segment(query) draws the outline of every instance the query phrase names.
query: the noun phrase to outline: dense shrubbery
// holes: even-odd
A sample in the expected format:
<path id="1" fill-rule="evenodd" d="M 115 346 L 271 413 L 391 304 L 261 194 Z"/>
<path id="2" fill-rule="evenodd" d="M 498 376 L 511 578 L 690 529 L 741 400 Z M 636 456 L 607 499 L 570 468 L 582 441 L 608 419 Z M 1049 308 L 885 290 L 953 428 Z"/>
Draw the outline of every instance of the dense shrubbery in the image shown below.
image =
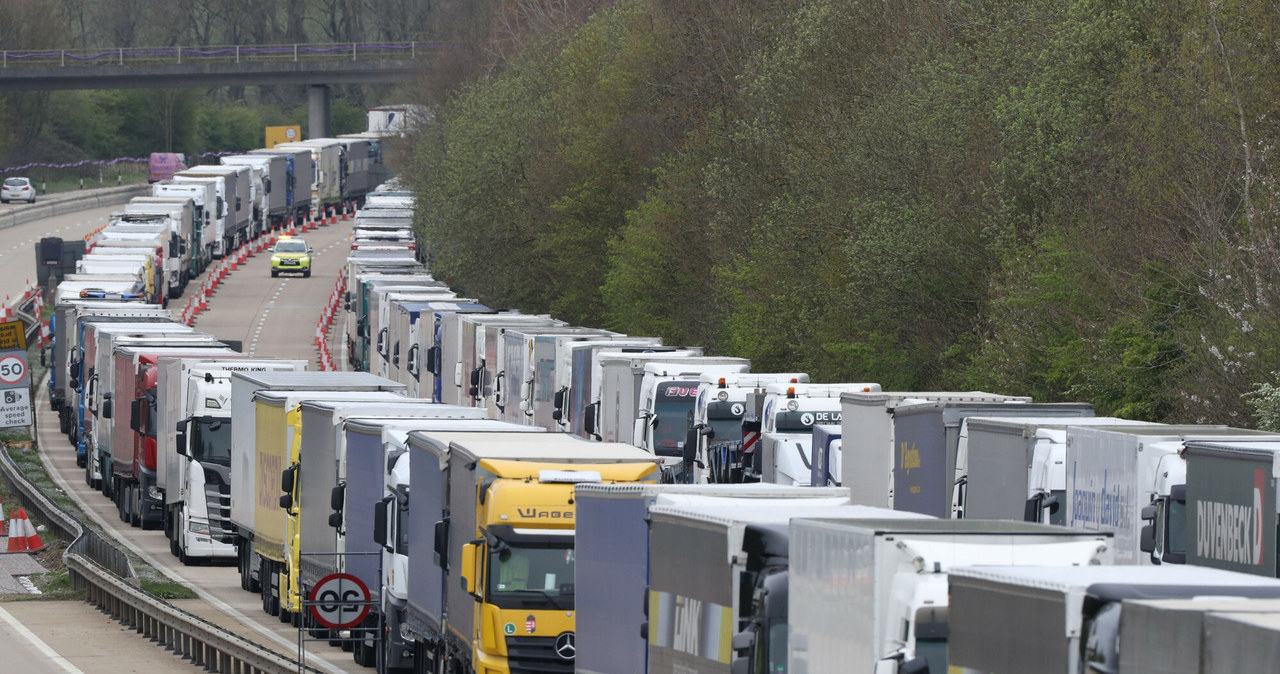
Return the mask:
<path id="1" fill-rule="evenodd" d="M 1280 135 L 1275 41 L 1280 12 L 1266 4 L 1084 0 L 955 0 L 951 2 L 618 0 L 585 21 L 527 38 L 493 70 L 440 105 L 436 125 L 418 138 L 411 179 L 425 197 L 422 224 L 443 276 L 486 301 L 751 357 L 757 370 L 809 369 L 819 380 L 878 381 L 894 389 L 981 388 L 1051 400 L 1088 399 L 1103 413 L 1158 420 L 1274 425 L 1280 416 L 1275 371 L 1280 369 L 1279 169 L 1270 164 Z"/>

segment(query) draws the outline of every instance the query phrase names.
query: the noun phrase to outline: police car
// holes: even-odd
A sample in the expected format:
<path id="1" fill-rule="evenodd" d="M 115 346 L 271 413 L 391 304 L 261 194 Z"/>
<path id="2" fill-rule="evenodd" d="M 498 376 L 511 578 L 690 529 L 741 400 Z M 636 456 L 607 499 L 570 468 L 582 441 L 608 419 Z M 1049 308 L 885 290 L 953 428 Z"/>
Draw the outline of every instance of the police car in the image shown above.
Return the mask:
<path id="1" fill-rule="evenodd" d="M 311 257 L 313 250 L 301 239 L 283 235 L 274 246 L 271 257 L 271 276 L 276 277 L 283 272 L 301 272 L 304 277 L 309 277 L 311 273 Z"/>

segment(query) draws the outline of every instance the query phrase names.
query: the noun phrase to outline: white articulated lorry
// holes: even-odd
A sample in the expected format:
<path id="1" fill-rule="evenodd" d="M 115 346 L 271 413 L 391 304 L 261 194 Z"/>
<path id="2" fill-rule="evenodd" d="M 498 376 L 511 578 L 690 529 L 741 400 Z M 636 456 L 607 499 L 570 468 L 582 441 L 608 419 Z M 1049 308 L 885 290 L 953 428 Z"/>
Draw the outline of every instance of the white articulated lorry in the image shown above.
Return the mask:
<path id="1" fill-rule="evenodd" d="M 193 258 L 200 251 L 194 228 L 193 210 L 190 199 L 181 204 L 168 199 L 152 197 L 135 197 L 126 205 L 122 222 L 164 223 L 168 235 L 165 266 L 168 296 L 171 300 L 180 297 L 193 273 Z"/>
<path id="2" fill-rule="evenodd" d="M 204 165 L 189 168 L 175 175 L 174 180 L 192 177 L 221 177 L 224 182 L 224 191 L 222 195 L 225 208 L 224 228 L 222 234 L 220 251 L 215 245 L 215 258 L 221 254 L 230 254 L 250 237 L 253 208 L 251 189 L 251 168 L 243 166 L 224 166 Z"/>
<path id="3" fill-rule="evenodd" d="M 535 406 L 535 424 L 553 431 L 567 431 L 583 437 L 583 418 L 591 392 L 594 355 L 600 351 L 621 349 L 642 352 L 663 348 L 661 337 L 622 337 L 571 341 L 557 347 L 556 354 L 554 393 L 549 414 L 544 411 L 545 407 Z"/>
<path id="4" fill-rule="evenodd" d="M 757 449 L 746 453 L 743 460 L 745 479 L 797 486 L 809 486 L 811 477 L 812 431 L 814 425 L 839 425 L 842 417 L 841 395 L 848 392 L 873 393 L 881 389 L 878 383 L 813 384 L 784 384 L 765 385 L 763 392 L 748 395 L 747 416 L 754 416 L 759 422 L 759 440 Z"/>
<path id="5" fill-rule="evenodd" d="M 549 411 L 552 403 L 556 344 L 563 341 L 626 336 L 605 330 L 572 326 L 543 328 L 514 326 L 501 331 L 501 368 L 508 385 L 508 394 L 501 410 L 502 420 L 529 425 L 534 425 L 535 406 L 540 406 Z M 538 348 L 538 339 L 542 339 L 542 349 Z"/>
<path id="6" fill-rule="evenodd" d="M 273 359 L 180 357 L 164 357 L 159 360 L 156 433 L 157 437 L 157 485 L 164 495 L 163 530 L 170 543 L 170 551 L 185 564 L 217 558 L 236 557 L 234 531 L 230 519 L 231 497 L 231 438 L 232 428 L 231 377 L 233 372 L 290 372 L 306 370 L 306 361 Z"/>
<path id="7" fill-rule="evenodd" d="M 1056 417 L 970 417 L 967 421 L 968 472 L 965 505 L 965 516 L 978 519 L 1019 519 L 1063 525 L 1066 520 L 1066 477 L 1065 454 L 1067 429 L 1074 426 L 1107 427 L 1149 427 L 1157 424 L 1109 417 L 1066 418 Z"/>
<path id="8" fill-rule="evenodd" d="M 744 447 L 743 418 L 747 410 L 747 395 L 752 392 L 762 392 L 764 386 L 775 383 L 808 384 L 809 376 L 805 373 L 738 373 L 721 375 L 705 374 L 700 377 L 694 405 L 693 429 L 697 431 L 696 460 L 702 462 L 696 482 L 735 483 L 742 482 L 741 450 L 753 448 Z"/>
<path id="9" fill-rule="evenodd" d="M 158 199 L 190 199 L 192 203 L 192 233 L 191 255 L 193 266 L 191 277 L 203 272 L 213 259 L 214 243 L 221 229 L 219 223 L 223 217 L 222 202 L 221 197 L 213 180 L 205 179 L 193 179 L 188 181 L 163 181 L 152 185 L 152 196 Z"/>
<path id="10" fill-rule="evenodd" d="M 960 626 L 948 590 L 948 577 L 959 568 L 976 564 L 1002 564 L 1022 568 L 1044 567 L 1047 574 L 1111 563 L 1112 550 L 1110 534 L 1083 532 L 1024 522 L 961 520 L 868 520 L 853 522 L 796 519 L 791 521 L 788 596 L 789 609 L 788 672 L 848 672 L 854 674 L 898 674 L 948 671 L 948 639 Z M 1034 612 L 1020 614 L 1017 619 L 1032 623 Z"/>
<path id="11" fill-rule="evenodd" d="M 1186 565 L 1154 567 L 1122 566 L 1071 566 L 1047 567 L 987 565 L 953 569 L 950 575 L 949 637 L 948 650 L 949 666 L 964 671 L 997 672 L 1004 674 L 1066 674 L 1115 672 L 1116 644 L 1123 638 L 1120 633 L 1129 599 L 1188 599 L 1196 597 L 1280 598 L 1280 580 L 1241 573 Z M 1194 635 L 1165 634 L 1168 644 Z M 1247 670 L 1212 670 L 1218 672 Z"/>
<path id="12" fill-rule="evenodd" d="M 1153 511 L 1157 503 L 1167 503 L 1173 486 L 1186 483 L 1186 465 L 1182 453 L 1187 441 L 1196 440 L 1269 439 L 1280 440 L 1278 436 L 1259 431 L 1204 425 L 1171 426 L 1161 425 L 1152 427 L 1127 427 L 1121 428 L 1073 426 L 1067 429 L 1065 455 L 1065 525 L 1084 530 L 1108 530 L 1116 532 L 1117 564 L 1152 564 L 1162 561 L 1142 550 L 1143 511 Z M 1167 563 L 1185 563 L 1185 549 L 1169 550 L 1171 531 L 1180 542 L 1185 531 L 1185 518 L 1161 531 L 1161 553 L 1170 552 Z M 1148 534 L 1154 549 L 1155 531 Z"/>

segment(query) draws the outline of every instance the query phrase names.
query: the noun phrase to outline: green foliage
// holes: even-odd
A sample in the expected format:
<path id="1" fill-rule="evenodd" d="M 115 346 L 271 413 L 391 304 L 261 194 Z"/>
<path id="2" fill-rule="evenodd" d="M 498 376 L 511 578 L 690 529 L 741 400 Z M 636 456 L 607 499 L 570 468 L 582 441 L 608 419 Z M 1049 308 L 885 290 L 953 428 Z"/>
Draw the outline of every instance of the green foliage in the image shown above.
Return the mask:
<path id="1" fill-rule="evenodd" d="M 764 3 L 657 0 L 620 0 L 579 26 L 529 39 L 496 70 L 440 107 L 435 126 L 419 140 L 411 180 L 428 199 L 423 228 L 443 277 L 495 305 L 552 311 L 559 317 L 749 357 L 756 371 L 808 370 L 816 381 L 874 381 L 896 389 L 983 389 L 1050 400 L 1088 400 L 1102 413 L 1150 420 L 1280 424 L 1274 378 L 1280 356 L 1279 184 L 1272 151 L 1278 143 L 1274 35 L 1280 35 L 1280 12 L 1256 3 L 959 0 L 947 3 L 887 3 L 858 0 Z"/>

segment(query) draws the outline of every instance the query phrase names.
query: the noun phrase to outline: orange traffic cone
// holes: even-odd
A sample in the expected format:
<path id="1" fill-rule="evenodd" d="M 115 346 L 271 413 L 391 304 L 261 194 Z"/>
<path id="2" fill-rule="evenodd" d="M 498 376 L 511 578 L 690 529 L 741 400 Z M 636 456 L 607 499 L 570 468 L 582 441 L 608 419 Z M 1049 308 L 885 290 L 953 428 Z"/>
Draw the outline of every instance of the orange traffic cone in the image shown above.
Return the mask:
<path id="1" fill-rule="evenodd" d="M 17 521 L 21 524 L 24 530 L 22 533 L 10 530 L 15 535 L 19 535 L 24 536 L 22 545 L 24 550 L 31 552 L 42 550 L 45 546 L 35 528 L 27 517 L 24 509 L 19 508 Z M 10 535 L 10 542 L 15 536 Z"/>
<path id="2" fill-rule="evenodd" d="M 9 531 L 7 552 L 20 552 L 27 551 L 27 540 L 24 535 L 24 530 L 16 513 L 11 513 L 11 521 L 8 530 Z"/>
<path id="3" fill-rule="evenodd" d="M 38 553 L 38 551 L 45 549 L 45 541 L 40 541 L 40 532 L 36 532 L 36 526 L 29 521 L 26 510 L 18 508 L 18 519 L 27 530 L 27 549 L 28 553 Z"/>

